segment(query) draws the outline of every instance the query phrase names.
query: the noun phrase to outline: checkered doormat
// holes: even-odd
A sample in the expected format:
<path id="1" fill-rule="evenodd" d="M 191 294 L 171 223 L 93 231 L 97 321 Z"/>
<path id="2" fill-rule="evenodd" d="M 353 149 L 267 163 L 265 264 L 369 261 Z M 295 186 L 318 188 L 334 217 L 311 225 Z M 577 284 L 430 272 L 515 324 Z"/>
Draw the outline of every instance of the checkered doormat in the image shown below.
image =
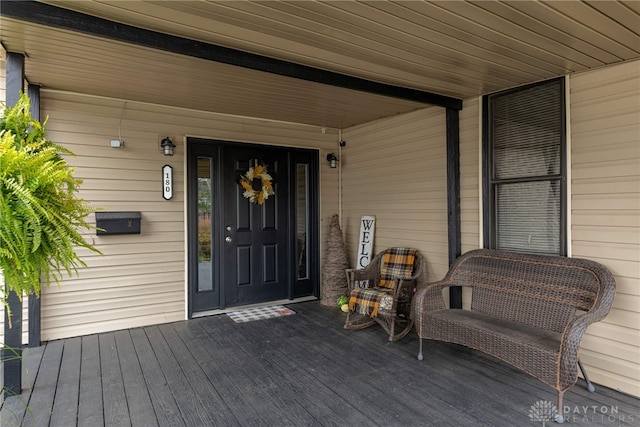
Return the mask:
<path id="1" fill-rule="evenodd" d="M 284 306 L 280 305 L 270 306 L 256 307 L 233 311 L 226 313 L 234 322 L 239 323 L 272 318 L 277 317 L 295 314 L 295 311 Z"/>

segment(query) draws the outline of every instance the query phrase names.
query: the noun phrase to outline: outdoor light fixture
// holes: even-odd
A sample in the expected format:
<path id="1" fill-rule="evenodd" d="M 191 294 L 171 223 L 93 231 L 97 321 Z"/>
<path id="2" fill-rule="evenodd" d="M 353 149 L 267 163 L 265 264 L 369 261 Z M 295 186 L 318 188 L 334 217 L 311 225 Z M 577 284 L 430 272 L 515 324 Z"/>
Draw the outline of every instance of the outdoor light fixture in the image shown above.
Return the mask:
<path id="1" fill-rule="evenodd" d="M 171 140 L 169 137 L 165 137 L 161 142 L 160 145 L 162 149 L 165 156 L 173 156 L 174 154 L 174 150 L 176 146 Z"/>
<path id="2" fill-rule="evenodd" d="M 336 168 L 337 166 L 338 159 L 335 153 L 329 153 L 326 158 L 331 168 Z"/>

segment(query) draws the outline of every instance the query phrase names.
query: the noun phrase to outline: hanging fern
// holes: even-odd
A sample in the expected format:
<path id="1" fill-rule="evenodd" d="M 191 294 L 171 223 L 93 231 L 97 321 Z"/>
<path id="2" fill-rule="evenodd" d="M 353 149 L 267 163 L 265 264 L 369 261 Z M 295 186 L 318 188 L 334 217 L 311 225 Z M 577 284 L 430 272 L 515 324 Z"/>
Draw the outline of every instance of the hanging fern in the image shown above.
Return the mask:
<path id="1" fill-rule="evenodd" d="M 62 155 L 74 155 L 69 151 L 45 139 L 45 125 L 31 117 L 29 100 L 23 93 L 15 107 L 4 108 L 0 123 L 0 268 L 4 273 L 5 287 L 0 294 L 0 298 L 4 304 L 9 292 L 14 291 L 20 298 L 23 294 L 34 294 L 39 296 L 42 282 L 47 286 L 53 281 L 59 282 L 65 273 L 70 275 L 86 264 L 75 254 L 78 246 L 100 253 L 97 249 L 84 240 L 79 230 L 93 227 L 84 218 L 94 210 L 87 202 L 75 195 L 81 181 L 73 177 L 74 169 L 67 164 Z"/>

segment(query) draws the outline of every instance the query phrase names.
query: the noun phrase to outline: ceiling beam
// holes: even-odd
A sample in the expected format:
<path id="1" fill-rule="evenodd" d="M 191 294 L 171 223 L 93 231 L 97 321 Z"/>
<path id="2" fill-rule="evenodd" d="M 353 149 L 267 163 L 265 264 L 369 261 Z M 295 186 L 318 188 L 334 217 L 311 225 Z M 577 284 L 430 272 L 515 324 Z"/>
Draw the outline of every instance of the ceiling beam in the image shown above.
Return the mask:
<path id="1" fill-rule="evenodd" d="M 2 5 L 1 15 L 19 20 L 78 32 L 104 38 L 193 57 L 227 64 L 333 86 L 458 110 L 462 110 L 462 100 L 455 98 L 424 91 L 382 83 L 255 54 L 199 41 L 140 28 L 35 1 L 4 1 Z"/>

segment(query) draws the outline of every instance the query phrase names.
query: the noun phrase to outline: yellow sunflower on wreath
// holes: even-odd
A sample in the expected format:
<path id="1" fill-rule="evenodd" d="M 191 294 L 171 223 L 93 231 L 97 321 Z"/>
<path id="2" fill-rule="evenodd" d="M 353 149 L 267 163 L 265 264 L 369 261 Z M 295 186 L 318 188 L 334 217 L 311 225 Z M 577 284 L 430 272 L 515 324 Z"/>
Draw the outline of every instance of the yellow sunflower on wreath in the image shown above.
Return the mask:
<path id="1" fill-rule="evenodd" d="M 266 165 L 255 165 L 254 167 L 250 167 L 245 174 L 241 176 L 239 184 L 245 190 L 242 195 L 253 203 L 260 205 L 262 205 L 267 198 L 275 194 L 273 189 L 272 178 L 268 173 L 268 169 Z"/>

